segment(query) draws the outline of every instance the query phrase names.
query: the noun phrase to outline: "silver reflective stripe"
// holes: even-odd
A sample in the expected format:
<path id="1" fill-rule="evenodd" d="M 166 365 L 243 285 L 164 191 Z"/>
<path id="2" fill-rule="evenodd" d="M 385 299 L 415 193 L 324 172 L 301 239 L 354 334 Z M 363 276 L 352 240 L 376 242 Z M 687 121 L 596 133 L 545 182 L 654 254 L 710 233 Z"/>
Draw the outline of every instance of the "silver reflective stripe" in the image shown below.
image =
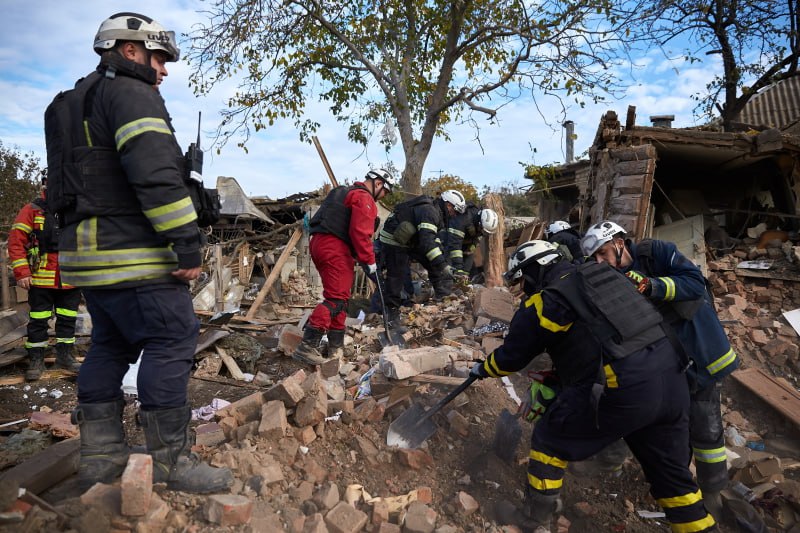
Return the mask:
<path id="1" fill-rule="evenodd" d="M 143 133 L 150 132 L 157 132 L 172 135 L 172 132 L 164 119 L 155 117 L 147 117 L 130 122 L 124 125 L 117 130 L 115 135 L 115 139 L 117 150 L 120 151 L 126 142 L 132 138 Z"/>
<path id="2" fill-rule="evenodd" d="M 709 365 L 706 368 L 711 375 L 713 375 L 721 371 L 735 360 L 737 356 L 731 347 L 723 356 L 714 361 Z"/>
<path id="3" fill-rule="evenodd" d="M 379 240 L 384 243 L 403 248 L 408 247 L 402 245 L 395 240 L 394 241 L 393 235 L 383 230 L 381 230 L 379 234 Z"/>
<path id="4" fill-rule="evenodd" d="M 448 228 L 448 232 L 462 238 L 465 236 L 465 232 L 459 230 L 454 228 Z"/>
<path id="5" fill-rule="evenodd" d="M 424 222 L 421 222 L 417 227 L 418 231 L 420 231 L 424 229 L 431 231 L 435 233 L 438 231 L 437 225 Z"/>
<path id="6" fill-rule="evenodd" d="M 177 263 L 177 255 L 171 250 L 167 248 L 138 249 L 83 252 L 60 252 L 59 261 L 63 267 L 78 266 L 82 267 L 93 266 L 113 266 L 136 265 L 143 263 Z"/>
<path id="7" fill-rule="evenodd" d="M 112 269 L 77 272 L 64 272 L 63 277 L 71 285 L 87 287 L 110 285 L 130 281 L 144 280 L 163 276 L 168 274 L 175 269 L 176 264 L 166 264 L 164 265 L 143 265 Z"/>
<path id="8" fill-rule="evenodd" d="M 430 261 L 443 254 L 440 248 L 435 248 L 433 249 L 432 249 L 426 253 L 426 258 Z"/>

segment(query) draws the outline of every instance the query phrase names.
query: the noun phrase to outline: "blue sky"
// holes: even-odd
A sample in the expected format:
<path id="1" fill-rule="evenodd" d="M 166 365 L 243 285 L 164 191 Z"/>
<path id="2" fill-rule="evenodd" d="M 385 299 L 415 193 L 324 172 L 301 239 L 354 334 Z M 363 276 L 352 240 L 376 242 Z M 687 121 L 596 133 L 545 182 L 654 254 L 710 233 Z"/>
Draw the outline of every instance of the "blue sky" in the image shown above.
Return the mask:
<path id="1" fill-rule="evenodd" d="M 193 23 L 203 20 L 198 12 L 205 6 L 200 0 L 136 1 L 0 0 L 6 30 L 0 37 L 0 139 L 6 147 L 34 153 L 44 164 L 43 112 L 53 96 L 93 70 L 99 57 L 92 51 L 93 36 L 103 18 L 120 11 L 135 11 L 151 16 L 180 35 L 189 32 Z M 234 176 L 249 195 L 265 195 L 275 198 L 316 189 L 328 180 L 314 146 L 301 142 L 292 123 L 287 121 L 252 135 L 246 153 L 230 141 L 217 155 L 211 147 L 211 138 L 228 94 L 235 89 L 231 83 L 216 89 L 208 96 L 196 98 L 188 86 L 189 66 L 182 62 L 168 65 L 170 73 L 161 88 L 179 140 L 184 149 L 196 138 L 197 111 L 203 111 L 203 146 L 206 150 L 204 174 L 207 183 L 214 183 L 217 175 Z M 475 131 L 467 126 L 449 126 L 450 142 L 436 138 L 422 178 L 439 176 L 439 171 L 460 176 L 480 189 L 483 185 L 496 186 L 513 181 L 526 185 L 519 161 L 544 164 L 564 161 L 564 133 L 556 110 L 562 109 L 555 100 L 539 99 L 537 107 L 531 99 L 519 99 L 501 108 L 494 126 L 479 118 L 481 144 L 475 141 Z M 620 99 L 598 105 L 587 103 L 585 108 L 570 109 L 567 118 L 575 122 L 575 155 L 583 154 L 592 143 L 601 115 L 610 108 L 623 117 L 629 104 L 637 106 L 637 125 L 649 125 L 649 115 L 675 114 L 674 127 L 696 126 L 691 96 L 702 89 L 718 69 L 715 64 L 687 64 L 665 60 L 662 53 L 656 52 L 636 58 L 623 72 L 636 74 Z M 347 141 L 345 128 L 330 117 L 322 104 L 309 107 L 308 114 L 322 126 L 317 135 L 339 180 L 362 177 L 371 165 L 379 166 L 389 158 L 402 167 L 402 151 L 398 143 L 387 156 L 377 139 L 366 148 Z"/>

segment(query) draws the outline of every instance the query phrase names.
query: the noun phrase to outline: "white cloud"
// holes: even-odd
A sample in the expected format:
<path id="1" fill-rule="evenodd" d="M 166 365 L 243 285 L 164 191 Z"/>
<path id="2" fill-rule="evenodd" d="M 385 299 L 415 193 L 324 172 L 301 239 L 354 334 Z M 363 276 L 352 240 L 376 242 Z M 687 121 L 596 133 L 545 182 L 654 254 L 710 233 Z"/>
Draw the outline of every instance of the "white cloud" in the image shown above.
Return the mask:
<path id="1" fill-rule="evenodd" d="M 66 89 L 93 69 L 98 59 L 91 46 L 96 29 L 104 17 L 119 11 L 135 10 L 152 17 L 179 33 L 185 33 L 202 17 L 196 11 L 209 7 L 198 0 L 163 1 L 140 0 L 133 6 L 127 1 L 116 0 L 72 2 L 60 0 L 3 0 L 3 16 L 6 27 L 19 30 L 0 35 L 0 137 L 4 144 L 35 152 L 44 162 L 43 115 L 45 107 L 59 90 Z M 161 87 L 181 145 L 185 147 L 196 139 L 197 111 L 202 111 L 206 178 L 223 175 L 236 177 L 247 193 L 277 197 L 316 188 L 328 179 L 314 147 L 299 141 L 298 133 L 290 122 L 281 122 L 250 137 L 247 154 L 232 141 L 217 155 L 211 148 L 211 134 L 219 119 L 218 111 L 225 107 L 225 99 L 236 89 L 233 81 L 225 84 L 204 98 L 196 98 L 188 86 L 189 66 L 182 63 L 169 65 L 170 75 Z M 522 97 L 502 108 L 495 126 L 478 117 L 482 147 L 474 141 L 475 132 L 467 126 L 449 125 L 450 143 L 436 138 L 424 171 L 425 178 L 437 175 L 439 170 L 458 175 L 480 187 L 485 184 L 498 185 L 521 178 L 520 161 L 545 164 L 564 160 L 564 133 L 561 127 L 560 105 L 553 98 L 539 97 L 538 110 L 531 97 Z M 569 106 L 566 118 L 574 120 L 576 133 L 575 154 L 583 153 L 593 141 L 601 115 L 610 108 L 623 117 L 628 105 L 636 105 L 640 124 L 649 124 L 647 117 L 653 114 L 676 114 L 675 126 L 693 125 L 691 95 L 704 87 L 717 66 L 691 65 L 667 60 L 657 51 L 614 66 L 614 71 L 635 78 L 623 98 L 606 103 Z M 331 118 L 324 104 L 314 103 L 308 107 L 308 117 L 322 124 L 318 136 L 339 180 L 363 176 L 370 164 L 379 165 L 388 158 L 376 139 L 366 149 L 347 141 L 345 126 Z M 388 156 L 402 166 L 402 149 L 396 145 Z M 544 114 L 550 124 L 545 123 L 540 114 Z"/>

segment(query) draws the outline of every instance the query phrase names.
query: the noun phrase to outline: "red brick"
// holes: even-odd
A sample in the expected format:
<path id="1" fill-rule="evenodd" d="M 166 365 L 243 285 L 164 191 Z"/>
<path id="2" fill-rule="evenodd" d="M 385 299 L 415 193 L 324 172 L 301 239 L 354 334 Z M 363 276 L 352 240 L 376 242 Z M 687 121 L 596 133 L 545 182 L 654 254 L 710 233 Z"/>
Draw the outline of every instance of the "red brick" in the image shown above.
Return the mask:
<path id="1" fill-rule="evenodd" d="M 252 514 L 253 502 L 246 497 L 238 495 L 224 494 L 226 495 L 212 495 L 208 497 L 205 513 L 208 521 L 223 526 L 246 524 L 250 521 Z"/>
<path id="2" fill-rule="evenodd" d="M 264 395 L 266 401 L 277 400 L 282 401 L 287 408 L 293 407 L 302 399 L 305 394 L 302 388 L 302 383 L 306 380 L 306 375 L 303 370 L 299 370 L 283 380 L 266 391 Z"/>
<path id="3" fill-rule="evenodd" d="M 401 533 L 401 529 L 399 525 L 386 522 L 382 522 L 377 530 L 377 533 Z"/>
<path id="4" fill-rule="evenodd" d="M 298 403 L 294 416 L 295 421 L 298 426 L 316 425 L 323 421 L 327 415 L 327 392 L 318 372 L 307 377 L 303 385 L 303 389 L 307 395 Z"/>
<path id="5" fill-rule="evenodd" d="M 258 428 L 258 435 L 263 438 L 276 441 L 284 437 L 288 424 L 286 416 L 286 409 L 282 401 L 272 400 L 263 405 L 260 424 Z"/>
<path id="6" fill-rule="evenodd" d="M 296 350 L 303 338 L 303 333 L 296 325 L 290 324 L 286 324 L 281 330 L 279 336 L 278 349 L 288 356 L 292 354 Z"/>
<path id="7" fill-rule="evenodd" d="M 226 437 L 222 427 L 218 423 L 213 422 L 199 426 L 195 429 L 196 435 L 196 444 L 199 446 L 213 447 L 223 443 L 226 441 Z"/>
<path id="8" fill-rule="evenodd" d="M 423 450 L 415 449 L 409 449 L 397 448 L 397 454 L 401 463 L 413 469 L 418 470 L 428 467 L 434 467 L 434 462 L 431 456 Z"/>
<path id="9" fill-rule="evenodd" d="M 426 486 L 424 487 L 417 487 L 417 501 L 420 501 L 421 503 L 428 504 L 432 503 L 432 489 Z"/>
<path id="10" fill-rule="evenodd" d="M 305 426 L 301 428 L 294 428 L 293 432 L 294 432 L 295 437 L 300 443 L 302 445 L 306 446 L 312 442 L 317 438 L 316 432 L 312 426 Z"/>
<path id="11" fill-rule="evenodd" d="M 232 415 L 236 420 L 237 424 L 241 425 L 259 418 L 261 411 L 261 407 L 265 401 L 263 392 L 258 392 L 240 399 L 224 408 L 217 411 L 216 416 L 218 420 Z"/>
<path id="12" fill-rule="evenodd" d="M 124 516 L 141 516 L 147 513 L 152 492 L 153 464 L 151 456 L 146 454 L 131 454 L 121 479 L 121 511 Z"/>
<path id="13" fill-rule="evenodd" d="M 356 509 L 345 502 L 341 501 L 325 515 L 325 521 L 331 533 L 359 533 L 367 523 L 369 517 L 363 512 Z"/>
<path id="14" fill-rule="evenodd" d="M 80 496 L 81 503 L 88 506 L 96 506 L 104 509 L 111 514 L 121 514 L 121 492 L 119 487 L 101 483 L 97 483 Z"/>

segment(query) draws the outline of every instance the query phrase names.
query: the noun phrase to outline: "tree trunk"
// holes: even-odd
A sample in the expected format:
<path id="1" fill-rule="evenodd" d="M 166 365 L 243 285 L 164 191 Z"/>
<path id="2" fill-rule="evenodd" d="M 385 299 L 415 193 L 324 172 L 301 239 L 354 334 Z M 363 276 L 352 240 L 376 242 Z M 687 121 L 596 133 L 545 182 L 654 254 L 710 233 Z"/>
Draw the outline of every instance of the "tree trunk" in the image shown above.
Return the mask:
<path id="1" fill-rule="evenodd" d="M 484 264 L 484 271 L 485 283 L 487 287 L 493 287 L 502 286 L 504 282 L 502 276 L 506 269 L 507 265 L 507 260 L 504 248 L 504 211 L 502 199 L 498 194 L 491 193 L 486 195 L 485 200 L 486 207 L 492 209 L 497 213 L 499 221 L 497 231 L 493 234 L 488 236 L 488 256 Z"/>

